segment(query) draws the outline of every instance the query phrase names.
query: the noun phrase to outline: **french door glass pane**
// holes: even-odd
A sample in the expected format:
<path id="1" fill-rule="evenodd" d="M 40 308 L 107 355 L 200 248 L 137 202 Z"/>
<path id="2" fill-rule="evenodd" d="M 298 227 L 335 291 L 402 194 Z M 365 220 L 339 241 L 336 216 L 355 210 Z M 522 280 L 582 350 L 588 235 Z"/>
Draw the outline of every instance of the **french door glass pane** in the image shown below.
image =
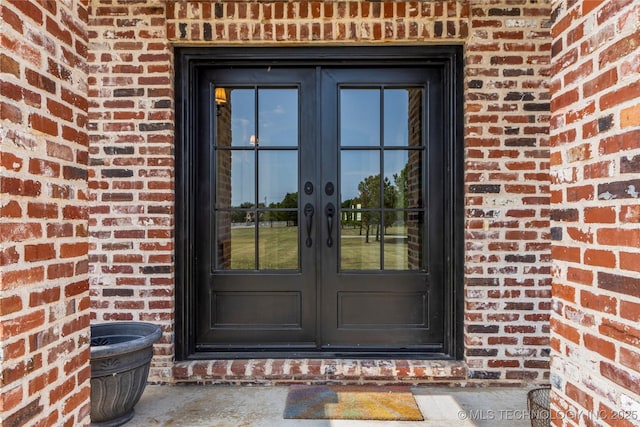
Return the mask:
<path id="1" fill-rule="evenodd" d="M 341 206 L 352 204 L 357 204 L 362 208 L 380 207 L 380 152 L 377 150 L 341 150 L 340 168 L 341 172 L 340 177 Z"/>
<path id="2" fill-rule="evenodd" d="M 380 89 L 341 89 L 340 94 L 340 146 L 380 146 Z"/>
<path id="3" fill-rule="evenodd" d="M 217 208 L 242 208 L 253 207 L 255 203 L 255 152 L 246 150 L 216 150 L 216 191 L 215 196 Z"/>
<path id="4" fill-rule="evenodd" d="M 407 167 L 408 153 L 405 149 L 401 151 L 385 151 L 384 156 L 384 167 L 385 185 L 384 204 L 385 208 L 405 208 L 406 196 L 407 176 L 406 169 Z"/>
<path id="5" fill-rule="evenodd" d="M 384 89 L 384 146 L 389 147 L 418 147 L 422 145 L 422 108 L 423 90 L 420 88 L 405 88 L 401 89 Z"/>
<path id="6" fill-rule="evenodd" d="M 279 150 L 267 151 L 261 150 L 258 154 L 259 158 L 258 201 L 259 206 L 269 207 L 292 208 L 297 208 L 298 174 L 298 154 L 297 150 Z"/>
<path id="7" fill-rule="evenodd" d="M 219 270 L 244 269 L 255 269 L 256 262 L 255 257 L 255 221 L 254 217 L 255 211 L 251 210 L 233 210 L 231 211 L 218 211 L 216 215 L 216 240 L 217 258 L 216 267 Z"/>
<path id="8" fill-rule="evenodd" d="M 403 178 L 406 185 L 404 192 L 406 200 L 406 207 L 411 208 L 423 208 L 424 204 L 423 195 L 424 195 L 423 186 L 423 182 L 424 168 L 422 158 L 423 151 L 408 151 L 408 159 L 406 167 L 406 177 Z"/>
<path id="9" fill-rule="evenodd" d="M 384 270 L 409 270 L 408 255 L 408 244 L 407 223 L 406 219 L 407 211 L 393 211 L 385 213 L 384 244 Z"/>
<path id="10" fill-rule="evenodd" d="M 228 121 L 230 114 L 231 126 L 231 133 L 230 137 L 232 146 L 237 147 L 247 147 L 251 145 L 251 141 L 255 139 L 256 130 L 255 117 L 255 89 L 237 89 L 231 88 L 226 91 L 231 93 L 227 99 L 227 103 L 219 106 L 218 125 L 218 146 L 229 146 L 219 134 L 229 127 Z"/>
<path id="11" fill-rule="evenodd" d="M 258 94 L 258 107 L 259 139 L 258 143 L 260 147 L 285 146 L 298 146 L 298 93 L 297 89 L 259 89 Z"/>
<path id="12" fill-rule="evenodd" d="M 407 89 L 385 89 L 384 94 L 384 146 L 408 146 L 409 127 L 408 100 L 409 98 Z"/>
<path id="13" fill-rule="evenodd" d="M 344 220 L 340 232 L 340 268 L 343 270 L 380 270 L 380 246 L 381 234 L 380 213 L 376 211 L 360 210 L 351 212 L 356 220 L 353 224 L 345 225 Z"/>
<path id="14" fill-rule="evenodd" d="M 407 249 L 408 253 L 407 260 L 407 270 L 425 270 L 426 267 L 425 263 L 424 244 L 423 239 L 425 214 L 424 211 L 411 211 L 406 213 L 405 212 L 407 239 Z"/>
<path id="15" fill-rule="evenodd" d="M 298 269 L 299 262 L 298 251 L 298 216 L 297 211 L 292 210 L 290 211 L 269 211 L 266 220 L 259 223 L 258 237 L 259 245 L 259 269 L 264 270 L 273 270 Z"/>

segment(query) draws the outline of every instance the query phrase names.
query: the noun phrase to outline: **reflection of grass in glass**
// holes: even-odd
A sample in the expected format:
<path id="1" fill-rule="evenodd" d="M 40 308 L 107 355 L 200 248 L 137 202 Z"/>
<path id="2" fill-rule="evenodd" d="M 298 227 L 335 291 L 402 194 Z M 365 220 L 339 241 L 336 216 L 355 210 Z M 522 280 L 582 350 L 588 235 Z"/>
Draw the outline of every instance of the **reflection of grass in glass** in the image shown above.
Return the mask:
<path id="1" fill-rule="evenodd" d="M 259 227 L 259 251 L 260 269 L 267 269 L 271 270 L 280 269 L 294 270 L 298 269 L 298 227 L 271 227 L 268 225 Z"/>
<path id="2" fill-rule="evenodd" d="M 231 269 L 246 269 L 251 270 L 255 269 L 255 254 L 254 227 L 249 228 L 231 228 Z"/>
<path id="3" fill-rule="evenodd" d="M 267 226 L 259 228 L 260 236 L 260 249 L 261 269 L 298 269 L 298 227 L 272 227 Z M 348 270 L 380 269 L 380 242 L 375 240 L 375 227 L 370 232 L 369 243 L 365 243 L 365 229 L 361 237 L 359 228 L 344 227 L 340 232 L 341 236 L 341 269 Z M 253 270 L 255 265 L 254 228 L 232 228 L 231 232 L 232 236 L 231 269 Z M 385 242 L 385 261 L 386 269 L 407 269 L 407 257 L 408 247 L 406 238 L 407 232 L 406 227 L 387 227 Z"/>
<path id="4" fill-rule="evenodd" d="M 260 269 L 298 269 L 298 228 L 293 226 L 289 227 L 273 227 L 267 226 L 258 228 L 260 235 L 259 240 L 261 265 Z M 232 241 L 231 250 L 231 268 L 241 270 L 251 270 L 255 269 L 254 227 L 246 228 L 231 228 Z"/>
<path id="5" fill-rule="evenodd" d="M 376 270 L 380 269 L 380 242 L 375 240 L 375 227 L 370 228 L 369 243 L 366 243 L 366 231 L 364 227 L 360 236 L 360 228 L 348 226 L 341 230 L 341 269 L 346 270 L 362 270 L 371 269 Z M 385 239 L 385 269 L 395 270 L 407 269 L 407 260 L 408 246 L 406 238 L 407 232 L 406 227 L 400 226 L 395 226 L 386 228 Z"/>

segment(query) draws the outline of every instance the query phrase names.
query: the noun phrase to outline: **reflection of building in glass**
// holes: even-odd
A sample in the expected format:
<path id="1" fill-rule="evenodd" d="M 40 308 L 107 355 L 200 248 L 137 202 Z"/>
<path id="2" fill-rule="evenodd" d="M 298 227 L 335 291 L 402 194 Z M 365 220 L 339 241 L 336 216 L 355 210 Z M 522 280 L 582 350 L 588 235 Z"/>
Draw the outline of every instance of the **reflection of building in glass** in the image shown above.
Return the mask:
<path id="1" fill-rule="evenodd" d="M 231 150 L 215 150 L 216 160 L 216 189 L 215 202 L 217 206 L 231 206 L 231 196 L 232 192 L 231 183 Z M 216 226 L 217 248 L 217 258 L 216 269 L 231 269 L 231 212 L 217 210 L 215 222 Z M 230 147 L 232 139 L 231 124 L 231 96 L 226 96 L 227 103 L 223 104 L 217 104 L 216 143 L 218 147 Z"/>
<path id="2" fill-rule="evenodd" d="M 422 258 L 422 246 L 423 244 L 422 229 L 424 218 L 424 214 L 420 212 L 410 212 L 407 216 L 408 253 L 407 266 L 408 270 L 419 270 L 423 267 Z M 422 151 L 418 150 L 411 150 L 408 155 L 407 178 L 408 207 L 420 207 L 424 209 L 422 197 L 422 176 L 423 172 L 421 159 L 422 155 Z M 409 94 L 408 123 L 408 143 L 409 147 L 420 147 L 424 142 L 422 139 L 422 89 L 408 89 Z"/>
<path id="3" fill-rule="evenodd" d="M 360 203 L 356 204 L 352 204 L 348 207 L 352 211 L 342 211 L 342 224 L 348 224 L 354 222 L 358 222 L 362 220 L 362 214 L 359 210 L 363 207 Z"/>

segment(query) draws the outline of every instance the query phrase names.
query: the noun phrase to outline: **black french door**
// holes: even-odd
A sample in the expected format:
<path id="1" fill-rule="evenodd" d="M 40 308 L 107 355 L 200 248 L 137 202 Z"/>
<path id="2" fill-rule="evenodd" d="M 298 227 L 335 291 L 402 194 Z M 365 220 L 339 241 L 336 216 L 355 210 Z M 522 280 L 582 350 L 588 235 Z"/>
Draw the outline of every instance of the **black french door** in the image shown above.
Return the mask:
<path id="1" fill-rule="evenodd" d="M 451 190 L 452 142 L 450 84 L 442 63 L 412 63 L 369 61 L 310 63 L 306 61 L 233 61 L 210 61 L 187 74 L 193 83 L 187 104 L 184 137 L 191 149 L 185 175 L 191 177 L 186 233 L 191 238 L 183 261 L 189 289 L 185 294 L 184 326 L 186 354 L 221 357 L 262 354 L 289 357 L 293 354 L 354 355 L 405 354 L 413 357 L 454 356 L 455 306 L 451 268 L 453 209 Z"/>

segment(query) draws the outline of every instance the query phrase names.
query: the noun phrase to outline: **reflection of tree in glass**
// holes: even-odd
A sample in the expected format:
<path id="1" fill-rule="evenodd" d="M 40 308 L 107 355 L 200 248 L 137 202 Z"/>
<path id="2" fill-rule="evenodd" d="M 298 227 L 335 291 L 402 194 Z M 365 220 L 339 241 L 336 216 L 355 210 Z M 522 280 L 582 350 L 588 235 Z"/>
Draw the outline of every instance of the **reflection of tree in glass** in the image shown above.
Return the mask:
<path id="1" fill-rule="evenodd" d="M 231 219 L 232 223 L 248 223 L 255 222 L 255 217 L 256 213 L 254 209 L 255 205 L 250 202 L 243 202 L 237 207 L 243 210 L 235 210 L 231 212 Z M 259 212 L 258 214 L 260 220 L 264 220 L 265 212 Z M 258 208 L 260 209 L 265 207 L 264 203 L 259 203 Z"/>
<path id="2" fill-rule="evenodd" d="M 361 204 L 363 209 L 374 208 L 380 208 L 380 174 L 374 176 L 370 176 L 366 178 L 358 184 L 359 195 L 358 199 Z M 366 231 L 365 243 L 369 243 L 369 235 L 372 227 L 375 226 L 375 240 L 380 241 L 380 216 L 377 211 L 363 210 L 361 217 L 362 225 Z M 385 177 L 383 181 L 383 194 L 385 207 L 394 207 L 398 196 L 397 188 Z M 393 223 L 395 215 L 394 212 L 384 211 L 384 224 L 385 228 L 389 227 Z"/>
<path id="3" fill-rule="evenodd" d="M 234 210 L 231 214 L 231 221 L 234 223 L 250 222 L 247 219 L 247 210 Z M 244 203 L 240 204 L 239 208 L 244 209 L 249 209 L 253 208 L 254 204 L 250 202 L 242 202 Z"/>
<path id="4" fill-rule="evenodd" d="M 380 204 L 380 174 L 366 178 L 358 184 L 359 196 L 353 199 L 345 200 L 342 204 L 342 208 L 351 210 L 343 213 L 341 226 L 360 226 L 360 236 L 364 227 L 366 233 L 365 242 L 369 244 L 369 236 L 371 227 L 375 226 L 375 240 L 380 241 L 380 216 L 379 212 Z M 386 209 L 408 209 L 409 198 L 408 177 L 408 164 L 399 173 L 393 174 L 394 185 L 386 176 L 383 181 L 384 205 L 384 224 L 385 232 L 398 218 L 398 211 L 391 211 Z M 403 221 L 406 222 L 407 216 L 407 211 L 403 211 Z M 367 209 L 377 209 L 372 211 Z M 358 209 L 366 209 L 361 211 Z"/>
<path id="5" fill-rule="evenodd" d="M 409 170 L 409 164 L 406 164 L 404 168 L 399 173 L 393 174 L 394 181 L 397 188 L 398 197 L 396 201 L 400 201 L 401 203 L 395 207 L 408 208 L 409 194 L 408 178 Z"/>
<path id="6" fill-rule="evenodd" d="M 292 209 L 287 211 L 268 211 L 266 219 L 271 222 L 272 227 L 274 221 L 286 221 L 286 226 L 297 226 L 298 218 L 297 212 L 298 204 L 298 192 L 287 193 L 281 202 L 271 203 L 268 207 L 274 209 L 281 208 L 281 209 L 285 208 Z"/>

